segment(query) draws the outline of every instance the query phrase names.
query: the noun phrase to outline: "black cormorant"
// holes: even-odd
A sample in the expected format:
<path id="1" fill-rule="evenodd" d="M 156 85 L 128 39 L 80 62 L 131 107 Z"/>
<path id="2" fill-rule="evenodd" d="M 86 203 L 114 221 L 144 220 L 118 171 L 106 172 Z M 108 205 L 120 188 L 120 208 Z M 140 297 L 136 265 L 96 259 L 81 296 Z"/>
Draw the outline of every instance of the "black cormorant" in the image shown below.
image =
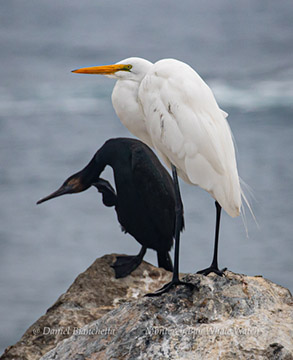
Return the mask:
<path id="1" fill-rule="evenodd" d="M 68 178 L 58 190 L 37 202 L 39 204 L 50 199 L 66 194 L 81 192 L 94 185 L 102 195 L 104 206 L 114 206 L 117 214 L 118 220 L 124 231 L 132 235 L 142 246 L 141 250 L 137 256 L 119 256 L 113 266 L 117 278 L 126 276 L 139 266 L 148 248 L 156 250 L 158 258 L 158 265 L 170 271 L 174 270 L 169 253 L 172 246 L 175 232 L 175 198 L 173 182 L 169 174 L 161 164 L 157 157 L 149 147 L 138 140 L 125 138 L 109 139 L 96 153 L 87 166 L 82 170 Z M 108 164 L 113 169 L 116 192 L 108 181 L 101 179 L 100 175 Z M 183 215 L 180 230 L 184 227 Z"/>

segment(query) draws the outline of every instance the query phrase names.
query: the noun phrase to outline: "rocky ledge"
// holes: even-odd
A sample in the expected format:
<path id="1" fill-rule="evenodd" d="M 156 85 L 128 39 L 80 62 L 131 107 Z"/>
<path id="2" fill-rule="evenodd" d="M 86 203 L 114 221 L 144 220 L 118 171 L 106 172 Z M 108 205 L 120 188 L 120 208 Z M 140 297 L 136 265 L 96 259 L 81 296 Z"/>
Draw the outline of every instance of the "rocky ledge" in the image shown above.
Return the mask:
<path id="1" fill-rule="evenodd" d="M 91 267 L 77 277 L 72 285 L 40 319 L 29 328 L 18 343 L 7 349 L 0 359 L 35 360 L 63 359 L 82 360 L 105 359 L 245 359 L 293 359 L 293 301 L 290 291 L 259 276 L 247 276 L 225 271 L 225 278 L 211 274 L 206 277 L 202 275 L 185 275 L 185 280 L 194 284 L 194 290 L 181 286 L 160 297 L 149 298 L 142 295 L 157 289 L 170 280 L 171 274 L 145 262 L 131 275 L 123 279 L 114 279 L 114 272 L 110 266 L 115 261 L 115 255 L 107 255 L 95 261 Z"/>

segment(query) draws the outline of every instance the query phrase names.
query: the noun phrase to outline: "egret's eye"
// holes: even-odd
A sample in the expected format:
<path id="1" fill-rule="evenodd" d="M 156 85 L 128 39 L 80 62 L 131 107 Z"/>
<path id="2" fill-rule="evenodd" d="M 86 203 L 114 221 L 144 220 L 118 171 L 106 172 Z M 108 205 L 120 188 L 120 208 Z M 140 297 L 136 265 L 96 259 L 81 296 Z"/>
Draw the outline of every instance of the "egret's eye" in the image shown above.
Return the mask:
<path id="1" fill-rule="evenodd" d="M 132 69 L 132 65 L 128 64 L 129 65 L 125 65 L 124 70 L 126 71 L 130 71 Z"/>

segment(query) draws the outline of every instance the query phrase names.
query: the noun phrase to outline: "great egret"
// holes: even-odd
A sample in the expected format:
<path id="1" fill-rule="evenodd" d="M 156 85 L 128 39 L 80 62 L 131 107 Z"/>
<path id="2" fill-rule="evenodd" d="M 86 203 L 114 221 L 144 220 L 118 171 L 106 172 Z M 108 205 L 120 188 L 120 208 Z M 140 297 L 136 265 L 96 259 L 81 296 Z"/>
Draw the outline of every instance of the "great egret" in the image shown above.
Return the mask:
<path id="1" fill-rule="evenodd" d="M 210 271 L 222 276 L 223 271 L 219 270 L 217 258 L 221 207 L 231 216 L 236 218 L 240 213 L 242 203 L 241 199 L 242 195 L 237 168 L 234 148 L 231 131 L 226 118 L 228 114 L 220 109 L 211 90 L 198 74 L 189 65 L 174 59 L 163 59 L 153 64 L 145 59 L 131 57 L 113 65 L 97 66 L 74 70 L 75 73 L 102 74 L 117 80 L 112 95 L 112 102 L 115 110 L 122 123 L 136 136 L 144 142 L 155 149 L 168 167 L 172 169 L 177 199 L 180 199 L 179 188 L 176 184 L 177 173 L 185 182 L 199 186 L 210 193 L 216 202 L 217 215 L 215 237 L 214 254 L 211 266 L 200 272 L 207 275 Z M 179 247 L 179 234 L 178 229 L 175 238 L 175 258 L 173 280 L 160 293 L 166 291 L 173 285 L 179 284 L 176 247 Z M 176 211 L 181 212 L 179 202 Z"/>
<path id="2" fill-rule="evenodd" d="M 156 250 L 158 258 L 158 265 L 170 271 L 174 270 L 169 254 L 173 241 L 175 229 L 175 197 L 172 179 L 151 149 L 139 140 L 123 138 L 110 139 L 99 149 L 86 167 L 77 173 L 69 177 L 59 189 L 43 199 L 39 200 L 37 204 L 65 194 L 82 192 L 93 185 L 102 193 L 103 203 L 107 206 L 115 206 L 116 213 L 123 230 L 133 236 L 142 246 L 140 253 L 136 256 L 119 256 L 113 266 L 117 278 L 126 276 L 139 266 L 145 254 L 147 247 Z M 116 192 L 108 181 L 100 178 L 101 173 L 107 165 L 113 168 Z"/>

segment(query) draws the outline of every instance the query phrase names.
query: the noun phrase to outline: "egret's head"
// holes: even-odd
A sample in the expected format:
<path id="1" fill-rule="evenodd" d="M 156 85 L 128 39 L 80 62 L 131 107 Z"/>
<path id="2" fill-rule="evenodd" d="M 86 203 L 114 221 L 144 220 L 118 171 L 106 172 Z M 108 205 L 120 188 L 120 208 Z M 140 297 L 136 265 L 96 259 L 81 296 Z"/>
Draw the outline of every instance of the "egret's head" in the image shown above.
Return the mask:
<path id="1" fill-rule="evenodd" d="M 36 204 L 40 204 L 48 200 L 67 194 L 69 194 L 81 192 L 89 188 L 91 184 L 89 184 L 85 181 L 86 179 L 82 177 L 82 172 L 79 172 L 69 177 L 63 184 L 60 188 L 51 194 L 41 199 Z"/>
<path id="2" fill-rule="evenodd" d="M 131 57 L 118 62 L 118 63 L 112 65 L 96 66 L 77 69 L 71 72 L 77 73 L 90 74 L 96 74 L 105 75 L 111 78 L 123 80 L 124 79 L 137 81 L 141 81 L 149 69 L 152 65 L 152 63 L 146 60 L 141 58 Z"/>

